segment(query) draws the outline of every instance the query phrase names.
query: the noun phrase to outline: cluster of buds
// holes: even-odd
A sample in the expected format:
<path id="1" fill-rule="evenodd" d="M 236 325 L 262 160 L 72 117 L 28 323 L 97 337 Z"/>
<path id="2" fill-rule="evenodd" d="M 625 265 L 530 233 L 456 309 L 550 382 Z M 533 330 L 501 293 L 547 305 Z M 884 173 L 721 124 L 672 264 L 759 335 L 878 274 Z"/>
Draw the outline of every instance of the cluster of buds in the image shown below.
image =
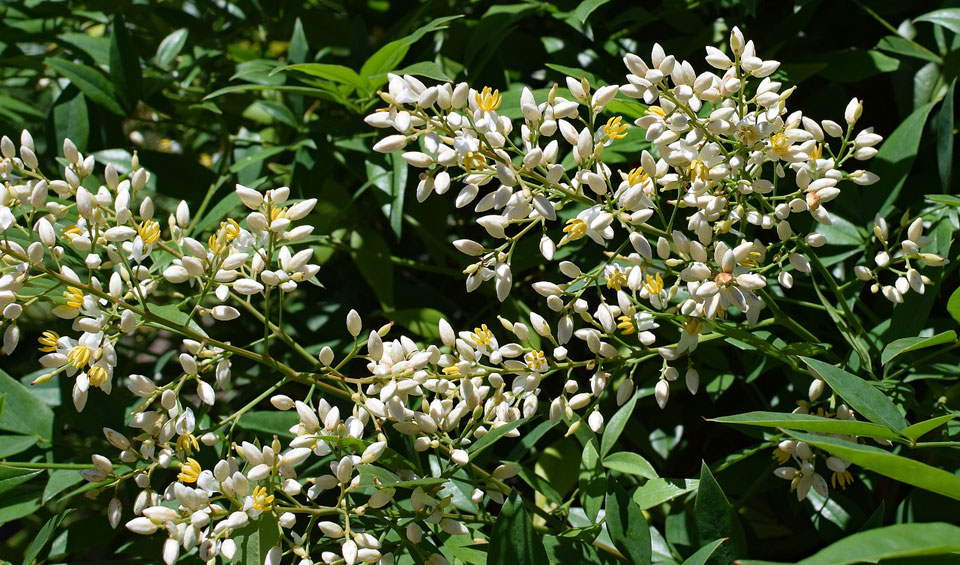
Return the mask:
<path id="1" fill-rule="evenodd" d="M 917 269 L 925 267 L 942 267 L 947 263 L 946 259 L 934 253 L 920 251 L 933 241 L 923 234 L 924 224 L 920 216 L 911 221 L 905 213 L 898 226 L 898 234 L 891 234 L 890 228 L 886 220 L 878 214 L 875 219 L 873 233 L 881 248 L 867 265 L 856 265 L 854 272 L 857 278 L 862 281 L 873 281 L 870 285 L 870 290 L 873 294 L 880 292 L 889 301 L 896 304 L 902 303 L 905 295 L 912 291 L 923 295 L 927 286 L 932 284 L 932 280 Z M 884 273 L 888 277 L 895 276 L 893 284 L 882 284 L 879 277 Z M 898 248 L 890 243 L 902 238 Z"/>

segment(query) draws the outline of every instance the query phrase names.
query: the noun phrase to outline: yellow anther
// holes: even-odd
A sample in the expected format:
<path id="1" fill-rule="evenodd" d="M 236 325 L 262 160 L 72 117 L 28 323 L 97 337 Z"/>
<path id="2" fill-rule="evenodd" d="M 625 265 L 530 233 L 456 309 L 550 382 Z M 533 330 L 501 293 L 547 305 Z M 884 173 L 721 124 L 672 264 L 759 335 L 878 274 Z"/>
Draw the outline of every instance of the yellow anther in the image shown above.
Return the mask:
<path id="1" fill-rule="evenodd" d="M 79 368 L 83 367 L 89 362 L 91 355 L 91 350 L 87 347 L 83 345 L 78 345 L 71 348 L 68 353 L 68 360 L 74 367 Z"/>
<path id="2" fill-rule="evenodd" d="M 500 95 L 498 90 L 493 90 L 489 87 L 484 87 L 482 91 L 476 92 L 475 97 L 476 104 L 480 110 L 487 111 L 494 111 L 498 109 L 502 102 L 502 96 Z"/>
<path id="3" fill-rule="evenodd" d="M 459 376 L 460 374 L 459 365 L 452 365 L 442 369 L 443 373 L 448 376 Z"/>
<path id="4" fill-rule="evenodd" d="M 197 438 L 191 433 L 187 433 L 177 437 L 176 445 L 178 453 L 182 453 L 188 456 L 192 454 L 194 451 L 199 450 L 199 446 Z"/>
<path id="5" fill-rule="evenodd" d="M 642 184 L 646 182 L 650 177 L 645 173 L 641 167 L 636 167 L 638 168 L 631 169 L 627 175 L 627 180 L 630 186 L 634 186 L 638 184 Z"/>
<path id="6" fill-rule="evenodd" d="M 186 462 L 181 465 L 181 471 L 178 475 L 178 480 L 183 483 L 195 483 L 202 471 L 200 464 L 196 460 L 188 457 Z"/>
<path id="7" fill-rule="evenodd" d="M 643 285 L 644 289 L 651 295 L 658 295 L 664 290 L 664 283 L 660 274 L 656 272 L 656 276 L 646 275 Z"/>
<path id="8" fill-rule="evenodd" d="M 811 159 L 817 160 L 822 158 L 823 150 L 823 144 L 819 143 L 811 150 L 809 154 Z"/>
<path id="9" fill-rule="evenodd" d="M 604 134 L 610 139 L 624 139 L 627 135 L 626 131 L 628 126 L 622 122 L 622 116 L 616 116 L 608 120 L 603 128 Z"/>
<path id="10" fill-rule="evenodd" d="M 835 489 L 838 485 L 842 489 L 844 489 L 855 480 L 854 479 L 850 472 L 846 470 L 840 472 L 833 472 L 831 479 L 831 483 Z"/>
<path id="11" fill-rule="evenodd" d="M 587 224 L 581 219 L 577 218 L 574 218 L 567 220 L 566 225 L 563 229 L 563 231 L 566 235 L 563 239 L 568 241 L 572 241 L 580 239 L 586 235 L 587 229 Z"/>
<path id="12" fill-rule="evenodd" d="M 463 168 L 469 173 L 483 170 L 487 168 L 487 162 L 485 157 L 478 152 L 468 151 L 463 157 Z"/>
<path id="13" fill-rule="evenodd" d="M 628 282 L 625 273 L 619 269 L 615 269 L 605 275 L 606 277 L 606 285 L 608 289 L 619 290 Z"/>
<path id="14" fill-rule="evenodd" d="M 265 487 L 259 486 L 254 489 L 252 499 L 252 507 L 255 509 L 266 512 L 272 509 L 272 503 L 275 498 L 273 495 L 268 495 Z"/>
<path id="15" fill-rule="evenodd" d="M 682 324 L 684 331 L 692 335 L 698 335 L 705 325 L 702 319 L 694 317 L 690 317 L 685 320 Z"/>
<path id="16" fill-rule="evenodd" d="M 773 152 L 780 156 L 784 156 L 792 145 L 792 141 L 788 138 L 784 132 L 780 132 L 771 137 L 770 143 L 771 149 Z"/>
<path id="17" fill-rule="evenodd" d="M 102 366 L 94 365 L 87 372 L 90 385 L 94 387 L 100 387 L 107 381 L 108 375 L 106 371 Z"/>
<path id="18" fill-rule="evenodd" d="M 665 117 L 665 112 L 662 107 L 658 106 L 649 106 L 646 111 L 646 115 L 656 115 L 661 117 Z"/>
<path id="19" fill-rule="evenodd" d="M 687 171 L 691 180 L 706 180 L 709 173 L 709 168 L 702 160 L 694 159 L 690 164 Z"/>
<path id="20" fill-rule="evenodd" d="M 473 336 L 474 340 L 478 346 L 485 346 L 490 345 L 493 338 L 494 337 L 492 333 L 488 328 L 486 324 L 482 324 L 482 326 L 474 329 Z"/>
<path id="21" fill-rule="evenodd" d="M 160 225 L 157 221 L 148 220 L 140 223 L 138 226 L 137 231 L 141 239 L 145 245 L 149 245 L 159 240 L 160 234 Z"/>
<path id="22" fill-rule="evenodd" d="M 83 306 L 84 299 L 84 295 L 81 289 L 69 285 L 62 295 L 66 300 L 66 304 L 69 308 L 78 309 Z"/>
<path id="23" fill-rule="evenodd" d="M 543 371 L 547 366 L 547 361 L 543 352 L 539 350 L 534 350 L 524 355 L 524 360 L 528 369 L 535 371 Z"/>
<path id="24" fill-rule="evenodd" d="M 57 342 L 60 338 L 59 334 L 51 330 L 45 330 L 38 339 L 38 341 L 43 347 L 39 348 L 39 351 L 47 353 L 56 351 Z"/>
<path id="25" fill-rule="evenodd" d="M 617 328 L 625 335 L 630 335 L 636 333 L 636 328 L 631 317 L 626 315 L 623 315 L 618 318 L 619 322 Z"/>

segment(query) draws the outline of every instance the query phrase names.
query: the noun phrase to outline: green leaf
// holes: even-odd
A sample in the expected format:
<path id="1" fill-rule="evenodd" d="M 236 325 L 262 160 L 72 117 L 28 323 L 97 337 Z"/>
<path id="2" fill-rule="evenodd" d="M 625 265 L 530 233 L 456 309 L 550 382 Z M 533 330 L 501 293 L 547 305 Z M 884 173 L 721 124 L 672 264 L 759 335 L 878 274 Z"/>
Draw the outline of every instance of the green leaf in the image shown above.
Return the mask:
<path id="1" fill-rule="evenodd" d="M 882 144 L 877 155 L 872 163 L 871 169 L 882 179 L 866 193 L 862 208 L 865 214 L 871 215 L 877 211 L 877 206 L 884 195 L 888 196 L 878 211 L 882 215 L 888 215 L 903 186 L 915 160 L 922 135 L 929 114 L 936 103 L 932 102 L 918 108 L 901 123 Z"/>
<path id="2" fill-rule="evenodd" d="M 746 555 L 746 544 L 743 530 L 736 512 L 730 504 L 706 463 L 702 463 L 699 487 L 694 507 L 698 539 L 701 546 L 719 538 L 728 538 L 730 543 L 723 545 L 708 559 L 708 563 L 731 563 L 737 558 Z"/>
<path id="3" fill-rule="evenodd" d="M 415 76 L 422 76 L 444 82 L 452 82 L 453 78 L 446 74 L 440 65 L 431 61 L 422 61 L 406 67 L 396 72 L 399 74 L 407 74 Z"/>
<path id="4" fill-rule="evenodd" d="M 642 511 L 623 488 L 615 481 L 608 481 L 605 509 L 605 519 L 608 533 L 615 546 L 630 563 L 649 563 L 651 559 L 651 544 L 649 527 Z"/>
<path id="5" fill-rule="evenodd" d="M 439 332 L 439 320 L 445 317 L 442 312 L 432 308 L 412 308 L 406 309 L 395 310 L 387 314 L 389 318 L 397 323 L 406 327 L 417 335 L 426 339 L 437 339 L 440 337 Z"/>
<path id="6" fill-rule="evenodd" d="M 114 16 L 111 35 L 110 54 L 110 77 L 117 96 L 123 103 L 127 110 L 133 110 L 140 98 L 142 75 L 139 58 L 129 32 L 126 27 L 126 23 L 122 13 L 118 11 Z"/>
<path id="7" fill-rule="evenodd" d="M 958 416 L 957 414 L 948 414 L 923 421 L 912 425 L 904 429 L 901 433 L 904 437 L 915 441 L 927 433 L 939 427 Z"/>
<path id="8" fill-rule="evenodd" d="M 167 69 L 178 55 L 184 46 L 189 34 L 189 30 L 185 28 L 181 28 L 172 32 L 162 40 L 157 50 L 156 57 L 156 64 L 162 68 Z"/>
<path id="9" fill-rule="evenodd" d="M 876 563 L 884 559 L 937 555 L 960 551 L 960 527 L 944 523 L 909 523 L 877 528 L 857 533 L 834 543 L 810 557 L 799 562 L 798 565 L 843 565 L 868 562 Z"/>
<path id="10" fill-rule="evenodd" d="M 947 311 L 954 319 L 958 323 L 960 323 L 960 288 L 957 288 L 951 295 L 948 301 L 947 306 Z"/>
<path id="11" fill-rule="evenodd" d="M 305 62 L 309 52 L 309 46 L 306 38 L 301 19 L 298 17 L 295 22 L 293 33 L 291 37 L 287 60 L 293 63 L 300 63 Z"/>
<path id="12" fill-rule="evenodd" d="M 274 72 L 287 71 L 296 71 L 349 86 L 360 92 L 367 92 L 370 88 L 370 81 L 356 73 L 353 69 L 340 65 L 316 63 L 301 63 L 285 66 Z"/>
<path id="13" fill-rule="evenodd" d="M 23 565 L 30 565 L 38 557 L 45 546 L 50 540 L 52 536 L 64 518 L 72 512 L 72 508 L 51 517 L 35 535 L 29 547 L 24 555 Z"/>
<path id="14" fill-rule="evenodd" d="M 855 443 L 838 438 L 808 434 L 799 432 L 788 432 L 794 437 L 849 461 L 854 464 L 904 483 L 913 485 L 960 501 L 960 476 L 909 458 L 899 456 L 879 448 Z"/>
<path id="15" fill-rule="evenodd" d="M 292 411 L 279 412 L 281 411 L 264 410 L 266 411 L 251 411 L 242 415 L 237 422 L 237 426 L 247 430 L 264 432 L 270 434 L 275 434 L 281 437 L 293 438 L 290 428 L 299 422 L 296 412 Z"/>
<path id="16" fill-rule="evenodd" d="M 951 184 L 953 155 L 954 127 L 954 102 L 957 79 L 955 78 L 951 83 L 943 101 L 937 120 L 937 151 L 938 171 L 944 193 L 949 192 Z"/>
<path id="17" fill-rule="evenodd" d="M 919 46 L 902 37 L 891 35 L 883 38 L 877 43 L 877 49 L 932 62 L 941 64 L 942 60 L 938 55 Z"/>
<path id="18" fill-rule="evenodd" d="M 914 18 L 913 22 L 929 22 L 949 30 L 956 34 L 960 34 L 960 8 L 948 8 L 931 11 L 916 18 Z"/>
<path id="19" fill-rule="evenodd" d="M 600 510 L 603 506 L 607 480 L 594 440 L 590 439 L 585 445 L 582 453 L 578 481 L 580 492 L 580 498 L 585 512 L 591 523 L 595 523 Z"/>
<path id="20" fill-rule="evenodd" d="M 382 467 L 366 464 L 361 464 L 356 467 L 360 477 L 359 486 L 376 486 L 379 488 L 405 488 L 430 487 L 444 483 L 447 479 L 440 477 L 423 477 L 418 479 L 408 480 L 403 480 L 397 475 Z"/>
<path id="21" fill-rule="evenodd" d="M 400 153 L 393 153 L 388 157 L 392 161 L 393 169 L 393 173 L 391 177 L 391 192 L 392 200 L 390 206 L 390 225 L 392 230 L 398 239 L 401 237 L 403 214 L 408 173 L 409 168 L 406 162 L 402 158 Z"/>
<path id="22" fill-rule="evenodd" d="M 585 24 L 592 12 L 601 6 L 609 2 L 611 0 L 582 0 L 575 10 L 576 17 L 580 20 L 580 22 Z"/>
<path id="23" fill-rule="evenodd" d="M 77 470 L 51 470 L 46 485 L 44 486 L 41 503 L 45 504 L 52 499 L 58 494 L 84 480 Z"/>
<path id="24" fill-rule="evenodd" d="M 700 549 L 685 560 L 682 565 L 705 565 L 710 557 L 711 557 L 718 547 L 728 539 L 724 538 L 721 538 L 707 544 L 700 548 Z"/>
<path id="25" fill-rule="evenodd" d="M 529 421 L 527 418 L 522 418 L 500 426 L 490 430 L 478 440 L 469 446 L 467 450 L 471 457 L 474 457 L 492 445 L 506 434 Z"/>
<path id="26" fill-rule="evenodd" d="M 925 199 L 934 202 L 954 207 L 960 207 L 960 197 L 948 194 L 929 194 L 925 195 Z"/>
<path id="27" fill-rule="evenodd" d="M 261 565 L 266 562 L 267 553 L 273 547 L 279 544 L 280 539 L 278 521 L 274 513 L 264 513 L 256 520 L 252 520 L 246 525 L 235 532 L 233 536 L 238 545 L 237 563 L 244 565 Z"/>
<path id="28" fill-rule="evenodd" d="M 614 446 L 629 420 L 632 415 L 638 399 L 638 394 L 634 394 L 624 405 L 617 410 L 606 425 L 602 435 L 600 452 L 601 456 L 606 456 Z"/>
<path id="29" fill-rule="evenodd" d="M 0 466 L 0 495 L 7 493 L 24 483 L 39 475 L 42 471 Z"/>
<path id="30" fill-rule="evenodd" d="M 386 82 L 386 74 L 396 68 L 405 56 L 411 45 L 415 43 L 425 35 L 446 28 L 448 23 L 463 16 L 455 15 L 435 19 L 423 26 L 404 38 L 392 41 L 379 49 L 363 64 L 359 74 L 368 79 L 376 79 L 371 81 L 371 90 Z"/>
<path id="31" fill-rule="evenodd" d="M 10 431 L 39 438 L 48 443 L 52 440 L 54 415 L 51 409 L 19 382 L 0 369 L 0 393 L 5 393 L 5 407 L 0 419 L 0 430 Z"/>
<path id="32" fill-rule="evenodd" d="M 811 432 L 835 434 L 865 436 L 896 441 L 901 438 L 886 426 L 857 420 L 841 420 L 833 418 L 828 418 L 807 414 L 779 413 L 773 412 L 757 411 L 752 412 L 715 418 L 708 421 L 729 424 L 735 424 L 788 429 Z"/>
<path id="33" fill-rule="evenodd" d="M 606 468 L 623 473 L 643 477 L 647 479 L 657 479 L 658 475 L 651 464 L 639 454 L 632 452 L 618 452 L 607 455 L 603 460 L 602 465 Z"/>
<path id="34" fill-rule="evenodd" d="M 951 330 L 929 337 L 911 337 L 898 339 L 888 344 L 884 349 L 881 356 L 881 362 L 885 365 L 890 361 L 902 354 L 922 349 L 955 342 L 957 338 L 956 332 Z"/>
<path id="35" fill-rule="evenodd" d="M 176 304 L 159 305 L 150 305 L 149 310 L 150 313 L 181 327 L 186 324 L 189 316 L 186 312 L 181 311 Z M 189 328 L 205 336 L 207 335 L 201 326 L 200 327 L 195 318 L 189 321 Z"/>
<path id="36" fill-rule="evenodd" d="M 79 89 L 83 92 L 87 99 L 102 106 L 116 115 L 122 116 L 126 114 L 117 99 L 113 86 L 110 82 L 101 72 L 96 69 L 62 59 L 50 57 L 44 60 L 45 64 L 58 74 L 66 78 Z"/>
<path id="37" fill-rule="evenodd" d="M 804 357 L 800 358 L 811 368 L 846 402 L 855 410 L 872 422 L 885 425 L 899 434 L 908 424 L 903 415 L 888 397 L 870 383 L 852 374 L 821 361 Z"/>
<path id="38" fill-rule="evenodd" d="M 51 129 L 56 132 L 57 138 L 70 138 L 82 153 L 86 151 L 90 130 L 88 110 L 85 97 L 81 91 L 74 86 L 70 86 L 61 93 L 50 112 L 49 119 L 52 123 L 50 125 Z"/>
<path id="39" fill-rule="evenodd" d="M 657 478 L 649 481 L 639 487 L 634 494 L 634 500 L 641 509 L 645 510 L 656 506 L 697 489 L 700 481 L 696 479 L 673 479 Z"/>
<path id="40" fill-rule="evenodd" d="M 487 552 L 487 562 L 491 565 L 503 564 L 524 565 L 549 565 L 549 560 L 541 536 L 534 531 L 532 520 L 521 503 L 518 492 L 514 491 L 501 509 L 490 535 L 490 541 Z"/>
<path id="41" fill-rule="evenodd" d="M 13 435 L 0 435 L 0 459 L 23 452 L 36 444 L 38 438 L 35 436 Z"/>

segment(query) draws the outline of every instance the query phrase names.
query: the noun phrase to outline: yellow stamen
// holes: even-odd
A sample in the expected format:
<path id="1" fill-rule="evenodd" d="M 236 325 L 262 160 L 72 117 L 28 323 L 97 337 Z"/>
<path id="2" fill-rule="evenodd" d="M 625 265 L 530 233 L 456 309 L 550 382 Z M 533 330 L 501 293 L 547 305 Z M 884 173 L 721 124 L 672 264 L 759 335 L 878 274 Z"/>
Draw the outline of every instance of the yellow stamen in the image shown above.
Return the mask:
<path id="1" fill-rule="evenodd" d="M 626 284 L 627 282 L 626 276 L 622 270 L 616 269 L 607 274 L 606 275 L 606 285 L 608 289 L 620 290 L 622 286 Z"/>
<path id="2" fill-rule="evenodd" d="M 272 503 L 275 498 L 273 495 L 268 495 L 265 487 L 259 486 L 254 489 L 252 498 L 253 498 L 252 508 L 266 512 L 272 509 Z"/>
<path id="3" fill-rule="evenodd" d="M 502 96 L 500 95 L 498 90 L 493 90 L 489 87 L 484 87 L 482 91 L 476 92 L 475 97 L 476 104 L 480 110 L 487 111 L 494 111 L 498 109 L 502 102 Z"/>
<path id="4" fill-rule="evenodd" d="M 66 300 L 66 304 L 69 308 L 78 309 L 83 306 L 84 299 L 84 295 L 81 289 L 69 285 L 66 290 L 61 293 Z"/>
<path id="5" fill-rule="evenodd" d="M 447 367 L 443 368 L 442 372 L 448 376 L 460 376 L 459 365 L 452 365 Z"/>
<path id="6" fill-rule="evenodd" d="M 487 168 L 486 158 L 478 152 L 467 151 L 463 158 L 463 168 L 469 173 L 484 170 Z"/>
<path id="7" fill-rule="evenodd" d="M 38 338 L 38 342 L 44 347 L 39 348 L 39 351 L 47 353 L 56 351 L 57 342 L 60 338 L 59 334 L 51 330 L 47 330 L 42 333 L 41 337 Z"/>
<path id="8" fill-rule="evenodd" d="M 784 156 L 792 145 L 792 141 L 786 136 L 784 132 L 781 132 L 773 135 L 770 141 L 771 150 L 779 156 Z"/>
<path id="9" fill-rule="evenodd" d="M 662 107 L 658 106 L 649 106 L 646 111 L 646 114 L 649 115 L 653 114 L 661 117 L 665 117 L 665 112 Z"/>
<path id="10" fill-rule="evenodd" d="M 535 371 L 541 371 L 547 367 L 547 362 L 544 353 L 539 350 L 534 350 L 524 355 L 524 361 L 529 369 Z"/>
<path id="11" fill-rule="evenodd" d="M 622 123 L 622 116 L 616 116 L 608 120 L 603 128 L 605 135 L 610 139 L 624 139 L 627 135 L 626 131 L 628 126 Z"/>
<path id="12" fill-rule="evenodd" d="M 567 235 L 562 239 L 569 241 L 574 241 L 580 239 L 586 235 L 587 229 L 587 224 L 581 219 L 577 218 L 574 218 L 567 220 L 566 225 L 563 229 L 563 232 Z"/>
<path id="13" fill-rule="evenodd" d="M 87 373 L 89 380 L 89 384 L 94 387 L 100 387 L 107 381 L 108 375 L 106 371 L 102 366 L 94 365 L 89 369 Z"/>
<path id="14" fill-rule="evenodd" d="M 492 333 L 488 328 L 486 324 L 482 324 L 482 326 L 474 329 L 473 336 L 474 340 L 478 346 L 486 346 L 490 345 L 493 338 L 494 337 Z"/>
<path id="15" fill-rule="evenodd" d="M 91 355 L 91 351 L 88 347 L 81 345 L 73 346 L 68 353 L 68 360 L 75 368 L 81 368 L 89 362 Z"/>
<path id="16" fill-rule="evenodd" d="M 850 472 L 846 470 L 840 472 L 833 472 L 831 479 L 831 483 L 834 488 L 837 488 L 838 484 L 841 489 L 844 489 L 854 481 L 854 479 Z"/>
<path id="17" fill-rule="evenodd" d="M 650 295 L 658 295 L 664 290 L 664 283 L 660 274 L 656 273 L 655 277 L 650 275 L 646 275 L 646 280 L 643 284 L 644 290 L 645 288 Z"/>
<path id="18" fill-rule="evenodd" d="M 773 450 L 772 458 L 782 464 L 786 463 L 790 458 L 790 454 L 784 451 L 778 447 Z"/>
<path id="19" fill-rule="evenodd" d="M 160 225 L 157 221 L 147 220 L 139 224 L 137 230 L 140 237 L 145 245 L 149 245 L 154 243 L 159 240 L 160 234 Z"/>
<path id="20" fill-rule="evenodd" d="M 822 158 L 823 150 L 823 144 L 819 142 L 811 151 L 809 155 L 811 159 L 817 160 Z"/>
<path id="21" fill-rule="evenodd" d="M 685 320 L 682 324 L 684 331 L 692 335 L 698 335 L 703 328 L 704 324 L 703 320 L 699 318 L 691 317 Z"/>
<path id="22" fill-rule="evenodd" d="M 188 456 L 192 454 L 194 450 L 199 450 L 199 446 L 197 438 L 190 433 L 179 436 L 176 443 L 178 454 L 182 453 Z"/>
<path id="23" fill-rule="evenodd" d="M 691 180 L 706 180 L 709 173 L 709 168 L 702 160 L 694 159 L 690 164 L 687 170 L 689 176 Z"/>
<path id="24" fill-rule="evenodd" d="M 630 186 L 634 186 L 638 184 L 642 184 L 646 182 L 650 177 L 645 173 L 641 167 L 636 167 L 638 168 L 631 169 L 627 175 L 627 180 Z"/>
<path id="25" fill-rule="evenodd" d="M 195 483 L 202 471 L 200 464 L 196 460 L 188 457 L 186 463 L 181 464 L 181 471 L 178 475 L 178 480 L 183 483 Z"/>
<path id="26" fill-rule="evenodd" d="M 623 315 L 618 318 L 619 322 L 617 326 L 621 331 L 624 335 L 630 335 L 636 333 L 636 329 L 634 325 L 631 316 Z"/>

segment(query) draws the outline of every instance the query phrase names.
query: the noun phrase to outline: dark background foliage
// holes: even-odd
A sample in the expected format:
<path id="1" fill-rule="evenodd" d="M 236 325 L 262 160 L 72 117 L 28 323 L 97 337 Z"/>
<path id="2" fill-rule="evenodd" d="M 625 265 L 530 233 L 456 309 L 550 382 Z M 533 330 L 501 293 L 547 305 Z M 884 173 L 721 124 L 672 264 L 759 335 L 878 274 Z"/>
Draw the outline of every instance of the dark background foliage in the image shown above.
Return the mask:
<path id="1" fill-rule="evenodd" d="M 952 185 L 953 83 L 959 71 L 960 36 L 914 17 L 950 3 L 886 1 L 568 1 L 516 3 L 394 0 L 346 1 L 110 1 L 7 1 L 0 5 L 0 131 L 14 138 L 23 127 L 32 131 L 45 166 L 54 168 L 63 136 L 102 162 L 127 160 L 134 149 L 152 174 L 158 201 L 187 200 L 199 225 L 212 226 L 224 212 L 241 212 L 232 185 L 291 186 L 297 196 L 319 198 L 311 241 L 323 266 L 319 278 L 325 288 L 309 288 L 285 316 L 291 336 L 315 353 L 324 345 L 344 347 L 343 319 L 348 308 L 356 308 L 367 322 L 393 320 L 417 337 L 434 339 L 441 314 L 461 329 L 494 322 L 497 312 L 513 320 L 543 305 L 521 287 L 543 272 L 535 247 L 522 248 L 514 262 L 517 289 L 501 307 L 488 286 L 468 296 L 463 289 L 464 258 L 448 243 L 457 237 L 483 238 L 481 230 L 442 196 L 417 205 L 413 196 L 416 178 L 399 157 L 371 152 L 377 135 L 361 118 L 378 106 L 386 71 L 415 73 L 425 80 L 465 80 L 505 91 L 505 107 L 516 107 L 521 87 L 547 88 L 566 74 L 586 74 L 594 83 L 623 81 L 622 55 L 628 51 L 647 57 L 654 42 L 703 71 L 703 45 L 722 45 L 734 24 L 755 41 L 762 56 L 784 62 L 775 79 L 799 86 L 789 105 L 815 118 L 839 120 L 850 97 L 864 99 L 863 123 L 887 137 L 911 115 L 920 144 L 878 164 L 883 180 L 872 187 L 849 189 L 833 208 L 843 220 L 834 229 L 839 244 L 824 248 L 824 256 L 849 259 L 870 235 L 872 217 L 886 204 L 888 219 L 929 204 L 924 195 L 956 193 Z M 774 477 L 767 447 L 753 456 L 760 436 L 700 419 L 764 408 L 788 412 L 805 395 L 809 377 L 741 340 L 729 338 L 703 345 L 695 354 L 704 392 L 693 398 L 680 394 L 661 412 L 650 395 L 659 367 L 645 365 L 636 379 L 647 390 L 621 440 L 622 447 L 643 454 L 663 477 L 698 477 L 702 460 L 710 465 L 744 525 L 751 556 L 793 560 L 863 527 L 905 521 L 956 520 L 958 504 L 867 472 L 817 512 L 788 493 L 785 483 Z M 17 560 L 48 518 L 69 507 L 79 507 L 49 550 L 55 560 L 99 562 L 116 558 L 153 562 L 159 555 L 157 540 L 111 535 L 102 512 L 108 495 L 89 502 L 76 493 L 78 478 L 59 471 L 28 485 L 51 492 L 42 502 L 0 503 L 0 557 Z M 941 282 L 896 310 L 863 287 L 852 305 L 864 325 L 872 355 L 893 339 L 956 327 L 946 312 L 947 298 L 958 284 L 950 264 Z M 123 427 L 115 410 L 116 397 L 94 399 L 82 417 L 73 413 L 67 385 L 54 383 L 42 399 L 54 408 L 58 430 L 53 452 L 58 462 L 102 449 L 100 426 Z M 886 390 L 918 417 L 957 410 L 956 357 L 950 354 L 907 368 Z M 562 496 L 575 487 L 581 448 L 554 429 L 520 460 L 542 473 Z M 650 511 L 649 521 L 666 537 L 659 549 L 675 560 L 698 548 L 692 501 L 680 499 Z M 857 364 L 835 321 L 818 305 L 793 309 L 789 314 L 844 360 Z M 231 400 L 251 399 L 270 377 L 243 365 Z M 25 344 L 2 368 L 17 377 L 34 372 L 36 355 Z M 945 211 L 937 232 L 939 249 L 950 249 L 956 214 Z M 621 151 L 622 166 L 638 161 L 643 136 L 633 136 Z M 161 334 L 149 347 L 158 371 L 169 357 Z M 761 338 L 781 349 L 798 338 L 779 329 Z M 29 344 L 48 320 L 37 318 L 24 324 Z M 250 328 L 235 324 L 217 330 L 242 340 Z M 955 469 L 957 456 L 947 453 L 932 463 Z M 941 376 L 907 387 L 904 375 Z M 815 296 L 809 282 L 797 281 L 798 297 Z M 17 457 L 52 457 L 51 452 L 34 447 Z M 297 63 L 323 63 L 324 67 L 284 68 Z M 946 428 L 944 440 L 960 429 Z"/>

